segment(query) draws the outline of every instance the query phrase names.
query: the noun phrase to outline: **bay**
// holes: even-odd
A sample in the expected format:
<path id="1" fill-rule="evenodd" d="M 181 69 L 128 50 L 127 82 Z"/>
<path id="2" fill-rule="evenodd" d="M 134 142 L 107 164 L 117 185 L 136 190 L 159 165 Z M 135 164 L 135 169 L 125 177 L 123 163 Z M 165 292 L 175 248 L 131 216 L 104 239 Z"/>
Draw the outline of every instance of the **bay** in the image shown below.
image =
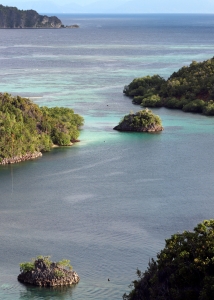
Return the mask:
<path id="1" fill-rule="evenodd" d="M 65 25 L 80 24 L 80 29 L 0 30 L 0 91 L 28 97 L 40 105 L 70 107 L 85 117 L 85 125 L 81 131 L 80 142 L 72 147 L 58 148 L 46 154 L 40 159 L 0 168 L 0 299 L 66 299 L 81 300 L 90 299 L 105 300 L 109 299 L 116 300 L 121 299 L 124 292 L 128 291 L 128 286 L 135 277 L 136 267 L 145 270 L 150 259 L 163 248 L 165 239 L 177 231 L 190 230 L 199 222 L 213 217 L 214 206 L 213 201 L 213 160 L 212 151 L 214 144 L 213 134 L 214 118 L 161 108 L 153 110 L 161 117 L 165 130 L 159 134 L 122 133 L 111 130 L 129 110 L 137 111 L 141 107 L 133 105 L 129 99 L 123 96 L 123 87 L 136 77 L 155 74 L 159 74 L 165 78 L 184 65 L 188 65 L 193 60 L 200 61 L 213 57 L 214 15 L 59 15 Z M 19 263 L 41 254 L 51 255 L 53 260 L 70 259 L 73 266 L 82 279 L 76 287 L 49 289 L 25 286 L 17 282 L 16 278 L 19 272 Z"/>

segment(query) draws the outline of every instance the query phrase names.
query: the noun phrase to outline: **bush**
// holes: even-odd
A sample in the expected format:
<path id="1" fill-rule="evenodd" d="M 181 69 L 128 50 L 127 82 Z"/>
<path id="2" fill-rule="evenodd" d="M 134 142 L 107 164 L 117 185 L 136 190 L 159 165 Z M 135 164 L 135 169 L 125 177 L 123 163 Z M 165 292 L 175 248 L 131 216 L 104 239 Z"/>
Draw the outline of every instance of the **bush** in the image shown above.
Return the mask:
<path id="1" fill-rule="evenodd" d="M 161 100 L 159 95 L 151 95 L 153 96 L 143 98 L 141 105 L 141 106 L 146 107 L 157 107 L 161 106 Z"/>
<path id="2" fill-rule="evenodd" d="M 64 268 L 68 268 L 70 271 L 72 268 L 72 266 L 70 264 L 70 260 L 63 259 L 63 260 L 57 262 L 57 265 L 63 267 Z"/>
<path id="3" fill-rule="evenodd" d="M 188 102 L 188 100 L 184 99 L 178 99 L 174 97 L 169 97 L 171 98 L 167 98 L 163 103 L 164 107 L 175 109 L 182 109 L 184 105 L 186 105 Z"/>
<path id="4" fill-rule="evenodd" d="M 186 112 L 193 112 L 202 113 L 204 109 L 205 103 L 203 100 L 198 99 L 193 101 L 192 101 L 187 104 L 183 106 L 182 110 Z"/>
<path id="5" fill-rule="evenodd" d="M 157 260 L 152 260 L 149 264 L 148 269 L 143 273 L 137 270 L 138 279 L 133 282 L 133 290 L 128 294 L 124 294 L 123 299 L 126 300 L 210 300 L 214 299 L 214 225 L 214 220 L 205 220 L 194 228 L 193 232 L 186 231 L 181 234 L 175 234 L 171 236 L 171 238 L 166 240 L 165 248 L 157 255 Z"/>
<path id="6" fill-rule="evenodd" d="M 54 271 L 54 275 L 59 278 L 61 278 L 65 277 L 65 273 L 61 270 L 55 269 Z"/>
<path id="7" fill-rule="evenodd" d="M 213 116 L 214 114 L 214 104 L 213 100 L 210 100 L 208 104 L 204 106 L 203 110 L 203 114 Z"/>
<path id="8" fill-rule="evenodd" d="M 28 262 L 20 263 L 20 271 L 26 273 L 26 272 L 34 270 L 35 266 L 35 262 L 33 260 L 32 262 Z"/>
<path id="9" fill-rule="evenodd" d="M 132 101 L 133 104 L 137 104 L 140 105 L 144 97 L 145 96 L 135 96 Z"/>

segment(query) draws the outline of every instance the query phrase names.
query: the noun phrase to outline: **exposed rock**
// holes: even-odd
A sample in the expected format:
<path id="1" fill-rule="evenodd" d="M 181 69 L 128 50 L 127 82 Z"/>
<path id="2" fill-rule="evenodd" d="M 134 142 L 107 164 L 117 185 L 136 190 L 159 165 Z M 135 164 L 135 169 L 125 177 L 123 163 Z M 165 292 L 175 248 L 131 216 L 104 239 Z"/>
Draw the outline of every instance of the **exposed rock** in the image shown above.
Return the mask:
<path id="1" fill-rule="evenodd" d="M 18 280 L 21 282 L 30 284 L 38 286 L 59 286 L 70 285 L 78 283 L 80 279 L 78 275 L 75 271 L 68 270 L 62 267 L 57 263 L 53 262 L 50 264 L 46 263 L 44 259 L 38 259 L 34 262 L 35 266 L 33 270 L 24 272 L 24 271 L 20 274 L 18 276 Z"/>
<path id="2" fill-rule="evenodd" d="M 0 5 L 0 28 L 62 28 L 62 21 L 55 16 L 50 17 L 41 15 L 39 15 L 36 11 L 32 10 L 20 10 L 15 7 L 11 7 Z"/>
<path id="3" fill-rule="evenodd" d="M 34 159 L 42 156 L 42 153 L 40 152 L 34 152 L 32 153 L 27 153 L 23 155 L 19 156 L 12 157 L 10 158 L 6 158 L 2 159 L 2 162 L 1 160 L 0 165 L 4 165 L 9 164 L 17 163 L 28 160 Z"/>
<path id="4" fill-rule="evenodd" d="M 153 114 L 151 110 L 146 109 L 140 111 L 135 114 L 134 113 L 130 113 L 130 114 L 125 116 L 122 121 L 118 125 L 113 128 L 114 130 L 123 131 L 144 132 L 158 132 L 163 130 L 164 129 L 162 126 L 159 116 Z"/>
<path id="5" fill-rule="evenodd" d="M 73 25 L 67 25 L 64 27 L 69 28 L 79 28 L 79 25 L 75 24 Z"/>

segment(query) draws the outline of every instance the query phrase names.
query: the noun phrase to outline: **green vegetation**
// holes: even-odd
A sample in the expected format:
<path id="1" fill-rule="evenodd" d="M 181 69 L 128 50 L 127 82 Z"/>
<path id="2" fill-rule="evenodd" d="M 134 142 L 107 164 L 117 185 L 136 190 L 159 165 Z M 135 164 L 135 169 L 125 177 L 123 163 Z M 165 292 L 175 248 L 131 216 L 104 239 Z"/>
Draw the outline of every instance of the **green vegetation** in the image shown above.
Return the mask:
<path id="1" fill-rule="evenodd" d="M 214 115 L 214 106 L 213 102 L 214 98 L 214 57 L 206 61 L 198 63 L 194 61 L 188 67 L 184 66 L 179 71 L 175 72 L 166 80 L 157 75 L 134 79 L 129 85 L 124 87 L 124 94 L 132 98 L 133 104 L 140 104 L 145 107 L 163 107 L 181 109 L 186 112 L 202 113 L 206 115 Z"/>
<path id="2" fill-rule="evenodd" d="M 72 268 L 72 266 L 70 264 L 70 260 L 62 259 L 64 260 L 62 260 L 58 262 L 57 261 L 57 265 L 63 267 L 64 268 L 68 268 L 70 271 Z"/>
<path id="3" fill-rule="evenodd" d="M 214 220 L 206 220 L 194 227 L 194 232 L 185 231 L 181 234 L 175 234 L 171 236 L 171 238 L 166 240 L 165 248 L 157 255 L 157 260 L 152 260 L 149 264 L 148 268 L 143 274 L 137 269 L 138 280 L 133 281 L 133 290 L 128 294 L 124 294 L 123 299 L 126 300 L 196 300 L 210 300 L 214 299 Z"/>
<path id="4" fill-rule="evenodd" d="M 33 271 L 35 267 L 33 260 L 32 262 L 28 262 L 20 263 L 20 271 L 25 273 L 29 271 Z"/>
<path id="5" fill-rule="evenodd" d="M 59 278 L 61 278 L 65 277 L 65 273 L 61 270 L 57 269 L 54 270 L 54 275 Z"/>
<path id="6" fill-rule="evenodd" d="M 162 125 L 160 117 L 154 114 L 153 113 L 151 110 L 146 109 L 136 112 L 136 114 L 131 113 L 123 118 L 121 122 L 125 121 L 130 120 L 130 126 L 134 128 L 141 126 L 143 127 L 147 127 L 154 124 L 155 125 Z"/>
<path id="7" fill-rule="evenodd" d="M 146 108 L 146 109 L 139 111 L 136 113 L 131 112 L 127 115 L 123 117 L 118 126 L 117 125 L 114 129 L 118 130 L 127 131 L 147 131 L 145 132 L 154 131 L 159 131 L 163 129 L 160 117 L 156 115 L 150 110 Z"/>
<path id="8" fill-rule="evenodd" d="M 24 273 L 35 270 L 37 262 L 40 261 L 42 261 L 45 266 L 49 268 L 52 265 L 50 264 L 54 264 L 56 267 L 61 268 L 61 269 L 56 269 L 55 272 L 57 272 L 57 274 L 54 274 L 58 277 L 62 277 L 64 276 L 64 272 L 61 270 L 62 268 L 72 270 L 72 266 L 70 264 L 70 260 L 64 259 L 55 263 L 54 263 L 50 260 L 50 256 L 44 256 L 40 255 L 35 258 L 32 258 L 31 262 L 24 262 L 19 264 L 20 266 L 20 271 Z"/>
<path id="9" fill-rule="evenodd" d="M 83 118 L 74 112 L 72 109 L 55 107 L 54 108 L 42 107 L 41 108 L 28 99 L 19 97 L 20 96 L 14 97 L 6 93 L 4 94 L 0 94 L 0 162 L 5 158 L 11 158 L 17 156 L 21 156 L 27 153 L 32 153 L 36 151 L 50 151 L 52 147 L 53 143 L 62 146 L 69 145 L 71 141 L 74 141 L 78 138 L 79 134 L 78 128 L 83 124 Z"/>

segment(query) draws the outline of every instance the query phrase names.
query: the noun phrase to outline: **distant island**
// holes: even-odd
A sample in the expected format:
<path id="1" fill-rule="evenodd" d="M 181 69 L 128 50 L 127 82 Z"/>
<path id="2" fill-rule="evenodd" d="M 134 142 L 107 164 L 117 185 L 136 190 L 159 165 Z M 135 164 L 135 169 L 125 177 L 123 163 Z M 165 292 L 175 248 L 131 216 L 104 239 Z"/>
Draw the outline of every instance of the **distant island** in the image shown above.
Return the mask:
<path id="1" fill-rule="evenodd" d="M 11 29 L 32 28 L 79 28 L 79 26 L 75 24 L 76 25 L 70 25 L 64 26 L 61 21 L 60 19 L 55 16 L 48 17 L 48 16 L 39 14 L 34 10 L 21 10 L 17 9 L 19 8 L 0 5 L 0 28 Z"/>
<path id="2" fill-rule="evenodd" d="M 79 127 L 83 125 L 84 120 L 80 115 L 75 114 L 73 110 L 69 108 L 57 107 L 47 108 L 49 107 L 40 107 L 34 103 L 29 99 L 18 96 L 12 96 L 9 94 L 5 93 L 0 95 L 0 164 L 16 163 L 22 161 L 27 160 L 41 156 L 43 152 L 50 151 L 54 145 L 65 146 L 72 145 L 72 143 L 76 142 L 79 135 Z"/>
<path id="3" fill-rule="evenodd" d="M 158 75 L 148 76 L 134 79 L 129 85 L 125 86 L 123 91 L 125 95 L 131 98 L 133 103 L 146 107 L 164 107 L 176 109 L 180 109 L 186 112 L 200 113 L 206 115 L 214 116 L 214 57 L 203 62 L 199 62 L 193 61 L 189 66 L 185 66 L 176 72 L 175 72 L 166 80 Z"/>
<path id="4" fill-rule="evenodd" d="M 18 279 L 20 282 L 34 285 L 47 287 L 58 286 L 70 285 L 78 283 L 80 279 L 78 275 L 75 271 L 72 271 L 72 267 L 69 260 L 64 259 L 58 262 L 53 262 L 50 260 L 50 256 L 39 256 L 30 262 L 20 263 L 20 269 L 21 273 L 18 275 Z"/>
<path id="5" fill-rule="evenodd" d="M 20 10 L 15 7 L 12 7 L 0 5 L 0 28 L 61 28 L 62 24 L 61 20 L 54 16 L 51 17 L 39 15 L 36 11 L 32 10 Z"/>
<path id="6" fill-rule="evenodd" d="M 151 110 L 145 109 L 136 113 L 130 112 L 130 114 L 126 115 L 117 126 L 113 128 L 114 130 L 123 131 L 145 132 L 158 132 L 163 130 L 163 129 L 160 117 L 154 114 Z"/>

